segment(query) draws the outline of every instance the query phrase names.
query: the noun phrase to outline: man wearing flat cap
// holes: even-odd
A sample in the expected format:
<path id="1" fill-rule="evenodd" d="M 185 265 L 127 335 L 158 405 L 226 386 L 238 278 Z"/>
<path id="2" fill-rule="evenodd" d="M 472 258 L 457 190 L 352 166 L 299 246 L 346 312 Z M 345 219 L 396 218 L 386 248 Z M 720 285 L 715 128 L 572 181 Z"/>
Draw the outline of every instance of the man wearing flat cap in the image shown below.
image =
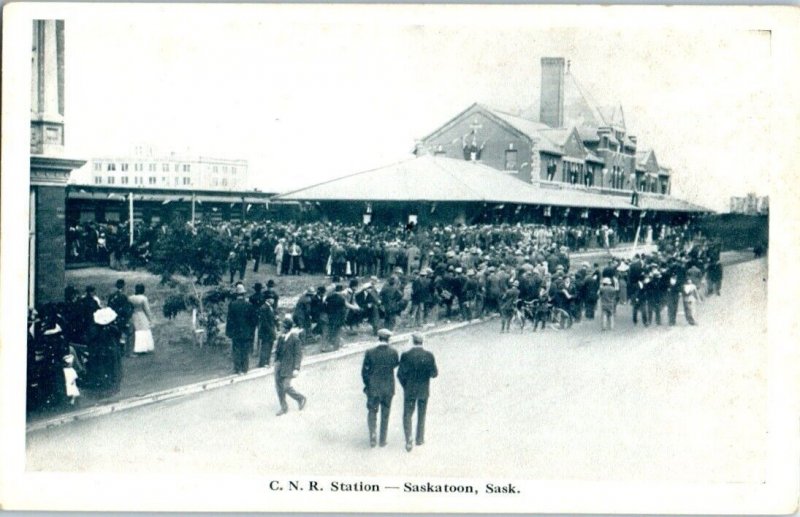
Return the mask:
<path id="1" fill-rule="evenodd" d="M 247 373 L 249 366 L 249 352 L 252 348 L 255 331 L 258 321 L 256 309 L 252 304 L 245 300 L 246 288 L 241 284 L 237 284 L 234 292 L 235 298 L 229 303 L 226 325 L 226 336 L 232 340 L 232 354 L 235 373 L 242 374 Z"/>
<path id="2" fill-rule="evenodd" d="M 399 364 L 399 357 L 397 352 L 388 344 L 393 332 L 385 328 L 378 331 L 379 345 L 367 351 L 364 357 L 361 374 L 364 385 L 364 391 L 367 396 L 368 426 L 371 447 L 375 447 L 378 442 L 376 434 L 377 420 L 377 415 L 379 408 L 381 413 L 380 436 L 380 447 L 386 446 L 386 442 L 390 409 L 395 390 L 394 370 Z"/>
<path id="3" fill-rule="evenodd" d="M 426 413 L 429 390 L 430 379 L 437 377 L 438 372 L 434 356 L 431 352 L 423 349 L 423 335 L 416 333 L 412 335 L 413 348 L 402 354 L 397 374 L 398 379 L 404 390 L 404 400 L 403 423 L 406 443 L 405 448 L 409 453 L 413 447 L 411 438 L 413 413 L 417 410 L 417 424 L 415 440 L 417 446 L 423 445 Z"/>

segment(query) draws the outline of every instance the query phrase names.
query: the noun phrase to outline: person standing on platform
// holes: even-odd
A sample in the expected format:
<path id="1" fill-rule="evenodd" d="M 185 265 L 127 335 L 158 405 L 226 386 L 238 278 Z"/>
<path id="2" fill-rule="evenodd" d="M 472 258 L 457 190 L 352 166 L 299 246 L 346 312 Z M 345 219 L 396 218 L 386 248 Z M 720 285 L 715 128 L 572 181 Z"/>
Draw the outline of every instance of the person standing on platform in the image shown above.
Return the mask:
<path id="1" fill-rule="evenodd" d="M 258 367 L 266 367 L 270 365 L 273 348 L 276 336 L 276 321 L 275 312 L 272 306 L 273 301 L 270 297 L 257 309 L 258 323 L 258 335 L 259 347 L 258 352 L 259 356 Z"/>
<path id="2" fill-rule="evenodd" d="M 343 292 L 343 284 L 337 283 L 334 291 L 326 296 L 323 307 L 324 311 L 327 316 L 327 346 L 323 345 L 323 351 L 334 351 L 339 349 L 341 345 L 340 340 L 341 330 L 345 324 L 347 312 L 347 302 Z"/>
<path id="3" fill-rule="evenodd" d="M 122 373 L 122 367 L 119 343 L 120 333 L 119 327 L 113 324 L 117 316 L 113 309 L 106 307 L 95 312 L 93 316 L 93 324 L 87 331 L 90 359 L 87 365 L 87 379 L 91 387 L 97 390 L 100 396 L 109 396 L 117 393 L 120 388 Z"/>
<path id="4" fill-rule="evenodd" d="M 249 368 L 249 351 L 251 350 L 255 331 L 258 321 L 255 307 L 243 298 L 247 292 L 243 284 L 236 284 L 235 299 L 229 303 L 226 325 L 226 336 L 232 340 L 232 353 L 235 374 L 246 374 Z"/>
<path id="5" fill-rule="evenodd" d="M 133 313 L 133 307 L 124 291 L 125 289 L 125 282 L 123 278 L 116 281 L 116 290 L 109 298 L 108 305 L 116 314 L 116 324 L 120 331 L 123 339 L 124 344 L 121 350 L 123 356 L 127 357 L 130 356 L 133 346 L 133 334 L 130 327 L 130 319 Z"/>
<path id="6" fill-rule="evenodd" d="M 398 379 L 404 390 L 404 400 L 403 425 L 406 443 L 405 447 L 409 453 L 413 447 L 411 438 L 412 434 L 412 419 L 416 408 L 417 411 L 417 424 L 415 440 L 416 446 L 424 445 L 425 420 L 429 391 L 430 379 L 438 376 L 438 371 L 434 356 L 431 352 L 423 349 L 423 335 L 416 333 L 412 335 L 413 348 L 402 354 L 397 374 Z"/>
<path id="7" fill-rule="evenodd" d="M 669 278 L 666 296 L 666 300 L 669 326 L 673 326 L 676 325 L 678 307 L 681 293 L 681 285 L 679 284 L 677 276 L 673 274 Z"/>
<path id="8" fill-rule="evenodd" d="M 615 306 L 617 299 L 617 291 L 614 287 L 611 278 L 603 278 L 599 292 L 599 296 L 601 308 L 602 326 L 603 331 L 614 329 L 615 317 Z"/>
<path id="9" fill-rule="evenodd" d="M 274 249 L 275 260 L 276 268 L 276 276 L 281 276 L 282 274 L 284 257 L 285 247 L 285 239 L 281 238 L 278 242 Z"/>
<path id="10" fill-rule="evenodd" d="M 370 446 L 375 447 L 379 442 L 381 447 L 386 446 L 388 423 L 392 399 L 395 392 L 395 383 L 394 370 L 399 366 L 399 357 L 397 352 L 388 344 L 393 332 L 385 328 L 378 331 L 379 345 L 367 351 L 364 357 L 361 373 L 364 386 L 364 392 L 367 396 L 368 424 Z M 378 443 L 377 428 L 377 415 L 379 408 L 381 413 L 380 434 L 380 440 Z"/>
<path id="11" fill-rule="evenodd" d="M 697 286 L 693 282 L 692 278 L 688 277 L 686 283 L 683 287 L 683 299 L 685 316 L 688 323 L 693 326 L 697 324 L 695 317 L 695 307 L 700 297 Z"/>
<path id="12" fill-rule="evenodd" d="M 384 326 L 389 330 L 393 330 L 395 325 L 396 319 L 400 311 L 400 305 L 402 301 L 402 294 L 397 287 L 397 280 L 393 275 L 380 291 L 380 303 L 384 313 Z"/>
<path id="13" fill-rule="evenodd" d="M 291 382 L 299 373 L 302 361 L 302 348 L 299 335 L 301 331 L 294 326 L 291 315 L 286 315 L 283 321 L 283 332 L 278 338 L 275 357 L 275 378 L 277 394 L 281 409 L 275 416 L 282 416 L 288 412 L 288 407 L 286 399 L 287 395 L 297 402 L 299 411 L 304 409 L 307 399 L 292 387 Z"/>
<path id="14" fill-rule="evenodd" d="M 151 329 L 151 324 L 153 317 L 150 308 L 148 299 L 145 295 L 145 286 L 142 284 L 137 284 L 134 289 L 134 295 L 128 298 L 134 310 L 131 317 L 131 322 L 134 332 L 134 341 L 133 350 L 134 354 L 151 353 L 154 351 L 154 342 Z"/>
<path id="15" fill-rule="evenodd" d="M 510 331 L 511 320 L 517 305 L 520 293 L 518 288 L 519 282 L 515 280 L 502 296 L 500 302 L 501 324 L 501 333 Z"/>

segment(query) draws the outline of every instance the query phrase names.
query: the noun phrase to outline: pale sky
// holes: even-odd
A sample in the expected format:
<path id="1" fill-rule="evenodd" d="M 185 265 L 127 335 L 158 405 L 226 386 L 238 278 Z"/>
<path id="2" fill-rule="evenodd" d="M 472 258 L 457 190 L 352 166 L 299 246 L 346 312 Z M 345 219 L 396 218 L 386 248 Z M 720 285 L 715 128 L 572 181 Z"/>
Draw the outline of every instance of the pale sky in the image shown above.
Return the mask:
<path id="1" fill-rule="evenodd" d="M 250 186 L 266 191 L 285 191 L 408 158 L 415 142 L 476 101 L 507 111 L 522 110 L 539 101 L 540 57 L 561 56 L 571 61 L 571 70 L 594 101 L 601 105 L 623 104 L 629 132 L 639 137 L 639 147 L 654 147 L 660 163 L 673 169 L 673 195 L 719 210 L 726 210 L 730 195 L 767 194 L 771 137 L 770 33 L 743 30 L 671 31 L 630 28 L 623 31 L 586 28 L 546 30 L 496 26 L 466 27 L 453 24 L 375 24 L 367 21 L 319 24 L 279 18 L 270 10 L 235 11 L 198 20 L 171 12 L 135 19 L 108 11 L 101 17 L 72 16 L 66 21 L 66 131 L 68 155 L 83 158 L 131 153 L 135 145 L 150 144 L 166 150 L 249 160 Z"/>

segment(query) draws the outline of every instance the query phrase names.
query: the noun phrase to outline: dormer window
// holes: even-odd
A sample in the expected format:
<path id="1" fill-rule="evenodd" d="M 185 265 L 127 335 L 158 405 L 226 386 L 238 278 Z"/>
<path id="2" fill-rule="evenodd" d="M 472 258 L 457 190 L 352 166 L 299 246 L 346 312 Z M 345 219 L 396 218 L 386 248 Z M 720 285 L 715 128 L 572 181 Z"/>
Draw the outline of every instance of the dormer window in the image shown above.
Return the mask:
<path id="1" fill-rule="evenodd" d="M 510 171 L 515 171 L 518 169 L 517 150 L 513 149 L 509 149 L 505 151 L 505 170 Z"/>

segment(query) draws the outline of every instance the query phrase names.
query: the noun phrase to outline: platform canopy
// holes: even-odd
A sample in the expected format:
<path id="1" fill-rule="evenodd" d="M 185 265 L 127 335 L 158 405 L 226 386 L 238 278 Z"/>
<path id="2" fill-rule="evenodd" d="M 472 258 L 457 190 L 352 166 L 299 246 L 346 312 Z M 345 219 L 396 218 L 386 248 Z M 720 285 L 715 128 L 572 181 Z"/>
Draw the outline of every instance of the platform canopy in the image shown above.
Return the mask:
<path id="1" fill-rule="evenodd" d="M 650 208 L 650 196 L 641 195 L 638 207 L 631 204 L 631 193 L 616 194 L 601 193 L 595 189 L 553 185 L 545 186 L 527 183 L 510 174 L 476 162 L 450 158 L 426 155 L 383 167 L 354 174 L 276 196 L 275 200 L 297 201 L 420 202 L 470 202 L 499 203 L 621 210 L 636 210 L 647 209 L 671 211 L 705 212 L 709 210 L 666 196 L 662 197 Z"/>

